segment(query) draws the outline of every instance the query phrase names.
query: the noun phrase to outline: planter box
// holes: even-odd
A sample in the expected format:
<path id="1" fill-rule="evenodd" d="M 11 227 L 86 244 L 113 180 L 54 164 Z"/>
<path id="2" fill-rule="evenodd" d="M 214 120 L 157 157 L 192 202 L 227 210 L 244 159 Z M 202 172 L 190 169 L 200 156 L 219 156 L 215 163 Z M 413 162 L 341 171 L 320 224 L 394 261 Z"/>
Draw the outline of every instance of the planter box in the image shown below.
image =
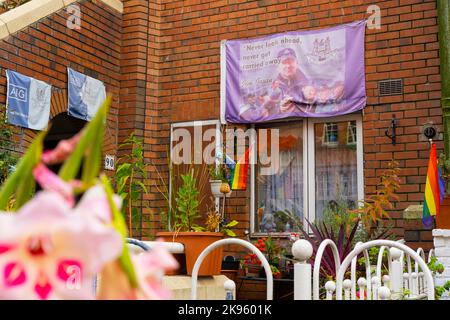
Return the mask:
<path id="1" fill-rule="evenodd" d="M 260 277 L 261 271 L 263 269 L 261 265 L 252 265 L 248 264 L 244 266 L 245 270 L 245 275 L 248 277 Z"/>
<path id="2" fill-rule="evenodd" d="M 184 244 L 185 251 L 186 271 L 187 275 L 192 275 L 194 265 L 198 257 L 204 249 L 214 242 L 223 238 L 223 233 L 207 232 L 160 232 L 155 235 L 161 238 L 168 242 L 178 242 Z M 223 247 L 219 247 L 208 254 L 200 267 L 198 275 L 202 276 L 221 275 L 221 268 L 223 252 Z"/>

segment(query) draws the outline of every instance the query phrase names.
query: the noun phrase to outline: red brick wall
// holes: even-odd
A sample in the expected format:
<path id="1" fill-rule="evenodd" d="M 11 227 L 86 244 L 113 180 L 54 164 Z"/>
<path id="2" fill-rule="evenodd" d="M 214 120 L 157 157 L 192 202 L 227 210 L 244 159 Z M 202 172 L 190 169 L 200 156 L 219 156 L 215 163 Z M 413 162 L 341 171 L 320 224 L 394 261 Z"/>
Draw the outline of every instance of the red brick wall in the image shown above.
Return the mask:
<path id="1" fill-rule="evenodd" d="M 5 69 L 10 69 L 46 82 L 53 86 L 53 91 L 61 93 L 65 98 L 67 94 L 67 67 L 96 78 L 104 82 L 108 93 L 113 94 L 114 100 L 108 119 L 108 128 L 105 149 L 108 153 L 116 154 L 118 125 L 117 127 L 120 77 L 121 14 L 110 7 L 99 1 L 95 3 L 87 1 L 80 3 L 81 15 L 81 30 L 71 30 L 65 25 L 68 15 L 64 9 L 45 18 L 6 39 L 0 41 L 0 104 L 6 104 L 6 74 Z M 16 133 L 16 151 L 20 153 L 24 151 L 37 132 L 29 129 L 14 127 Z M 51 116 L 67 111 L 67 102 L 63 100 L 64 107 L 56 108 L 56 99 L 52 99 Z"/>
<path id="2" fill-rule="evenodd" d="M 104 81 L 108 91 L 114 94 L 115 99 L 110 118 L 110 137 L 120 142 L 133 131 L 144 139 L 145 157 L 148 164 L 148 176 L 142 178 L 151 191 L 138 202 L 145 215 L 144 234 L 151 235 L 160 228 L 161 212 L 166 211 L 166 203 L 158 190 L 158 170 L 167 181 L 167 157 L 170 123 L 175 122 L 218 118 L 220 91 L 220 41 L 224 39 L 238 39 L 260 36 L 287 31 L 323 28 L 367 18 L 367 2 L 361 0 L 261 1 L 175 1 L 163 0 L 156 3 L 143 0 L 125 0 L 123 16 L 100 2 L 95 3 L 83 2 L 81 6 L 83 17 L 81 30 L 70 30 L 65 27 L 66 13 L 61 11 L 0 42 L 0 67 L 12 69 L 51 83 L 55 88 L 66 89 L 67 83 L 66 67 L 68 66 Z M 398 160 L 402 169 L 402 185 L 400 199 L 391 215 L 395 220 L 397 234 L 419 242 L 426 247 L 430 246 L 430 233 L 423 231 L 420 221 L 407 222 L 400 219 L 402 211 L 409 205 L 422 202 L 429 145 L 421 138 L 420 127 L 431 120 L 442 131 L 436 9 L 436 0 L 390 0 L 370 2 L 380 6 L 382 11 L 381 30 L 366 30 L 366 72 L 368 105 L 364 111 L 364 160 L 365 190 L 367 194 L 374 192 L 380 174 L 392 158 Z M 237 230 L 239 236 L 244 236 L 244 230 L 249 229 L 249 192 L 236 192 L 226 205 L 231 218 L 241 220 Z M 404 78 L 404 95 L 386 97 L 378 97 L 378 80 Z M 393 147 L 384 133 L 393 114 L 398 118 L 397 145 Z M 31 130 L 17 129 L 18 151 L 23 150 L 33 134 Z M 0 104 L 5 102 L 5 71 L 0 72 Z M 438 140 L 438 149 L 442 150 L 442 142 Z"/>
<path id="3" fill-rule="evenodd" d="M 381 8 L 381 30 L 366 30 L 366 73 L 368 104 L 364 111 L 364 157 L 365 193 L 374 193 L 381 172 L 386 168 L 389 160 L 396 159 L 402 169 L 402 187 L 400 191 L 400 200 L 392 214 L 396 225 L 395 232 L 403 238 L 405 229 L 422 230 L 420 221 L 408 222 L 401 220 L 402 211 L 410 204 L 422 202 L 429 143 L 421 139 L 420 127 L 431 120 L 441 132 L 440 85 L 437 33 L 436 0 L 390 0 L 386 1 L 370 1 Z M 367 18 L 368 1 L 356 0 L 330 1 L 326 0 L 304 1 L 211 1 L 163 1 L 158 8 L 160 19 L 160 34 L 154 58 L 158 63 L 159 115 L 167 115 L 161 121 L 173 122 L 206 119 L 215 119 L 219 118 L 220 76 L 220 41 L 224 39 L 238 39 L 261 36 L 280 32 L 323 28 Z M 248 194 L 241 192 L 232 197 L 228 211 L 241 221 L 239 233 L 248 228 Z M 404 95 L 378 97 L 378 80 L 404 78 Z M 393 114 L 398 120 L 397 145 L 393 146 L 384 134 L 389 125 Z M 419 244 L 427 247 L 431 246 L 429 232 L 420 231 Z M 146 140 L 150 143 L 167 143 L 167 134 L 161 132 L 160 140 Z M 438 150 L 442 150 L 442 141 L 437 141 Z M 166 123 L 158 128 L 169 129 Z"/>

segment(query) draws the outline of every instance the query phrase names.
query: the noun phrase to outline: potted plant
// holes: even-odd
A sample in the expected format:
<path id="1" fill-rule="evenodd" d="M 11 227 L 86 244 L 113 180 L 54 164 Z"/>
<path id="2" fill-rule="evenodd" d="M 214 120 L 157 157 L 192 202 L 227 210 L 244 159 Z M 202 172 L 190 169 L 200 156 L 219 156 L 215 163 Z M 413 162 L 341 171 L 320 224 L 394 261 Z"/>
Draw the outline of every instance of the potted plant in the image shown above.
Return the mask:
<path id="1" fill-rule="evenodd" d="M 261 261 L 257 258 L 256 254 L 252 253 L 251 254 L 247 254 L 242 261 L 241 265 L 246 277 L 259 277 L 260 273 L 262 269 Z"/>
<path id="2" fill-rule="evenodd" d="M 221 164 L 218 166 L 213 165 L 209 168 L 210 178 L 209 182 L 210 182 L 212 194 L 216 197 L 219 197 L 228 196 L 232 193 L 227 179 L 228 173 L 227 169 L 225 164 Z"/>
<path id="3" fill-rule="evenodd" d="M 242 266 L 245 271 L 245 275 L 248 277 L 265 277 L 265 272 L 261 262 L 257 255 L 253 253 L 245 255 L 242 265 Z M 265 255 L 267 254 L 266 243 L 265 239 L 261 238 L 259 238 L 256 242 L 252 243 Z"/>
<path id="4" fill-rule="evenodd" d="M 236 225 L 236 221 L 224 224 L 219 214 L 210 210 L 207 217 L 206 228 L 195 223 L 200 216 L 198 208 L 199 206 L 199 192 L 196 185 L 196 179 L 192 168 L 187 174 L 181 174 L 182 184 L 178 189 L 175 200 L 174 217 L 174 231 L 157 233 L 157 236 L 162 238 L 167 241 L 179 242 L 183 244 L 185 248 L 186 271 L 188 275 L 192 274 L 193 267 L 198 257 L 205 248 L 214 242 L 223 238 L 224 233 L 231 236 L 235 234 L 229 229 Z M 221 266 L 223 251 L 221 246 L 209 254 L 203 262 L 198 274 L 200 276 L 221 274 Z"/>

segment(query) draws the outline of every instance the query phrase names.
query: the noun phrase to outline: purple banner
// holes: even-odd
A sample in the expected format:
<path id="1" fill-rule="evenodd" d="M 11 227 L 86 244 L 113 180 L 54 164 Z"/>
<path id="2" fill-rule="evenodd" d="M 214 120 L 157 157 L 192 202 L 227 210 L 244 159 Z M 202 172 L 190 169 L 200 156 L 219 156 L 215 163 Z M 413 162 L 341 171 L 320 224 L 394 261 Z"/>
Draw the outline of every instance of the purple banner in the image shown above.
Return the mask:
<path id="1" fill-rule="evenodd" d="M 346 114 L 361 110 L 366 104 L 364 51 L 365 20 L 332 28 L 314 31 L 288 32 L 255 39 L 237 40 L 226 41 L 222 52 L 227 60 L 222 62 L 222 69 L 225 74 L 225 96 L 222 102 L 222 119 L 232 123 L 255 123 L 291 117 L 326 117 Z"/>

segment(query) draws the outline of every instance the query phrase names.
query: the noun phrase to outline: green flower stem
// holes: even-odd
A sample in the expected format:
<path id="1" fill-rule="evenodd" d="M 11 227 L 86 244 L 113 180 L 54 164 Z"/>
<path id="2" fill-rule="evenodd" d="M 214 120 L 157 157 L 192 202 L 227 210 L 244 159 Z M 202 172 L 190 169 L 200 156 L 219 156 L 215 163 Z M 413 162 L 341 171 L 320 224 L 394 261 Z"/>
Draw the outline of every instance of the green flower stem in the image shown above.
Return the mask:
<path id="1" fill-rule="evenodd" d="M 105 175 L 101 175 L 101 180 L 105 190 L 113 218 L 112 222 L 113 226 L 121 235 L 123 239 L 123 248 L 121 256 L 119 258 L 119 262 L 121 267 L 128 277 L 130 282 L 131 286 L 135 288 L 138 287 L 137 278 L 125 240 L 127 236 L 127 229 L 126 224 L 123 217 L 118 209 L 115 205 L 112 198 L 113 194 L 113 191 L 109 181 Z"/>
<path id="2" fill-rule="evenodd" d="M 43 139 L 45 135 L 45 132 L 40 132 L 18 164 L 15 171 L 5 182 L 0 189 L 0 210 L 6 210 L 9 201 L 11 196 L 15 195 L 16 199 L 14 207 L 14 211 L 17 210 L 32 197 L 35 185 L 35 181 L 32 172 L 34 167 L 39 163 L 43 148 Z"/>

